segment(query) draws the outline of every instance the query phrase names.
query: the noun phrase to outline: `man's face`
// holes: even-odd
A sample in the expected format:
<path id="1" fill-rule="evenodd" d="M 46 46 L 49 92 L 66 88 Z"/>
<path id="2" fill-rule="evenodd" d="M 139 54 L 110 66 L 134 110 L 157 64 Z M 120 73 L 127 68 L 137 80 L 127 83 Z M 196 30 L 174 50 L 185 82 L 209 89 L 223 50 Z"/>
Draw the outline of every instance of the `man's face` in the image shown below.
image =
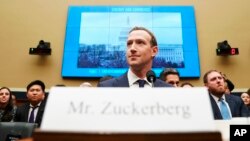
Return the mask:
<path id="1" fill-rule="evenodd" d="M 6 89 L 1 89 L 0 92 L 0 102 L 1 104 L 5 104 L 9 102 L 10 96 L 10 92 Z"/>
<path id="2" fill-rule="evenodd" d="M 27 92 L 27 97 L 31 103 L 37 104 L 43 100 L 45 96 L 45 94 L 42 89 L 40 85 L 35 85 L 31 86 L 29 90 Z"/>
<path id="3" fill-rule="evenodd" d="M 180 80 L 178 75 L 174 74 L 170 74 L 166 76 L 166 82 L 174 86 L 174 87 L 178 87 L 179 85 Z"/>
<path id="4" fill-rule="evenodd" d="M 225 92 L 225 82 L 223 78 L 219 72 L 214 71 L 207 75 L 207 83 L 205 85 L 212 94 L 221 95 L 223 95 Z"/>
<path id="5" fill-rule="evenodd" d="M 151 41 L 151 37 L 146 31 L 142 30 L 135 30 L 130 33 L 127 40 L 127 45 L 126 56 L 129 66 L 140 69 L 141 68 L 146 65 L 152 64 L 152 58 L 157 54 L 158 50 L 157 46 L 153 46 L 152 48 L 150 41 Z"/>

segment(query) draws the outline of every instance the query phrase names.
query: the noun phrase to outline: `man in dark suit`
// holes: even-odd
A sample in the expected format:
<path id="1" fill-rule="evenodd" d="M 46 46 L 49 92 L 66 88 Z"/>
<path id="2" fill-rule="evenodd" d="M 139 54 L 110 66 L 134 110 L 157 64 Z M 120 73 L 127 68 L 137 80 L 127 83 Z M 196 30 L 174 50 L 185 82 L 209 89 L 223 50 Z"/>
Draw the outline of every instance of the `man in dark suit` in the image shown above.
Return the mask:
<path id="1" fill-rule="evenodd" d="M 160 79 L 171 85 L 175 87 L 179 87 L 180 80 L 180 76 L 178 71 L 176 69 L 172 68 L 165 68 L 160 74 Z"/>
<path id="2" fill-rule="evenodd" d="M 37 123 L 39 128 L 41 124 L 45 106 L 45 85 L 42 81 L 38 80 L 34 80 L 36 81 L 32 81 L 27 87 L 27 91 L 26 95 L 28 99 L 29 102 L 24 104 L 21 106 L 17 108 L 15 119 L 14 121 L 19 122 L 24 122 Z"/>
<path id="3" fill-rule="evenodd" d="M 155 57 L 158 52 L 158 48 L 156 39 L 152 32 L 145 28 L 141 27 L 134 27 L 129 33 L 127 40 L 126 58 L 129 66 L 129 70 L 123 75 L 117 78 L 109 79 L 111 80 L 104 81 L 98 84 L 98 87 L 153 87 L 151 86 L 158 87 L 169 87 L 171 86 L 167 84 L 163 81 L 158 79 L 153 84 L 148 81 L 146 77 L 147 72 L 151 70 L 154 57 Z"/>
<path id="4" fill-rule="evenodd" d="M 204 83 L 207 88 L 208 88 L 210 100 L 214 116 L 214 119 L 230 119 L 233 117 L 247 117 L 249 114 L 246 107 L 243 102 L 241 98 L 237 96 L 225 94 L 226 91 L 225 86 L 225 80 L 220 72 L 216 70 L 210 70 L 204 75 L 203 80 Z"/>

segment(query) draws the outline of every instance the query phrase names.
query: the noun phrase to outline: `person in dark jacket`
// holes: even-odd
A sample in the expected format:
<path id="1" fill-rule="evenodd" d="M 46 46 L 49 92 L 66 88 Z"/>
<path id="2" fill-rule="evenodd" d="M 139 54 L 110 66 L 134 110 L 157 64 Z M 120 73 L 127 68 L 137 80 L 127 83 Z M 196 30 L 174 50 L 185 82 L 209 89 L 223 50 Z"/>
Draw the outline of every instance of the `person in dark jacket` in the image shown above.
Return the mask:
<path id="1" fill-rule="evenodd" d="M 0 90 L 0 122 L 8 122 L 13 121 L 14 117 L 15 117 L 16 109 L 15 110 L 14 105 L 12 99 L 12 95 L 13 95 L 11 91 L 8 87 L 1 87 Z"/>
<path id="2" fill-rule="evenodd" d="M 35 80 L 28 84 L 27 88 L 27 92 L 26 96 L 27 96 L 29 102 L 22 105 L 23 106 L 18 107 L 16 112 L 15 121 L 20 122 L 24 122 L 37 123 L 39 128 L 41 124 L 45 106 L 45 85 L 42 81 L 38 80 Z"/>

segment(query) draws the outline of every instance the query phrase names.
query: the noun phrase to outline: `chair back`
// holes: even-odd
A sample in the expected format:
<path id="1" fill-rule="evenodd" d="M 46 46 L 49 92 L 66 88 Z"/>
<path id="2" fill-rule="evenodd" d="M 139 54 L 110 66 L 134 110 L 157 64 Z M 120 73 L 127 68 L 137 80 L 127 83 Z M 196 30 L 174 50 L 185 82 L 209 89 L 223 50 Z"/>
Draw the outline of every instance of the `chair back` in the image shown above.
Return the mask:
<path id="1" fill-rule="evenodd" d="M 31 137 L 34 130 L 37 126 L 37 124 L 35 123 L 19 122 L 0 122 L 0 141 L 9 141 L 16 140 L 24 138 Z"/>

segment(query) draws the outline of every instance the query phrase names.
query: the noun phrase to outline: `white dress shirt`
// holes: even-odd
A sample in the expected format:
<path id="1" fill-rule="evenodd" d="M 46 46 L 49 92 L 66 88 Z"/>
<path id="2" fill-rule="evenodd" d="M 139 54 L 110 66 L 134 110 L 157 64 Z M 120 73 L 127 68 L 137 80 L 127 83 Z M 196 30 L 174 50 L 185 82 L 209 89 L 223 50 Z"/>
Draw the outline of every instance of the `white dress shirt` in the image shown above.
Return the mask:
<path id="1" fill-rule="evenodd" d="M 134 88 L 139 88 L 139 85 L 137 81 L 138 80 L 142 78 L 137 77 L 129 68 L 127 75 L 128 80 L 129 84 L 129 87 Z M 146 88 L 152 88 L 152 84 L 149 82 L 148 81 L 146 77 L 142 79 L 145 80 L 146 82 L 144 86 Z"/>

